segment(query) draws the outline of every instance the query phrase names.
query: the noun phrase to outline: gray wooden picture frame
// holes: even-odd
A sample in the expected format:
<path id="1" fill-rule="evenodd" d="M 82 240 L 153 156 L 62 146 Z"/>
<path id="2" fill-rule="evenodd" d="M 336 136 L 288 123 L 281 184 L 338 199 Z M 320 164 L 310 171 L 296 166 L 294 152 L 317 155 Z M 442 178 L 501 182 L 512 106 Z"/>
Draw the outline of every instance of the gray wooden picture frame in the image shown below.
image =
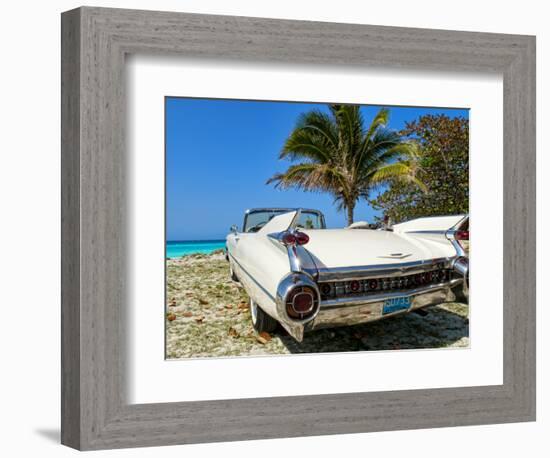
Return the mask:
<path id="1" fill-rule="evenodd" d="M 526 36 L 281 20 L 85 7 L 62 13 L 62 443 L 81 450 L 365 432 L 375 431 L 528 421 L 535 420 L 535 37 Z M 503 385 L 266 398 L 132 405 L 126 401 L 125 338 L 125 309 L 127 305 L 126 227 L 125 72 L 125 55 L 139 53 L 169 54 L 181 56 L 296 63 L 375 66 L 501 73 L 504 79 L 504 305 Z"/>

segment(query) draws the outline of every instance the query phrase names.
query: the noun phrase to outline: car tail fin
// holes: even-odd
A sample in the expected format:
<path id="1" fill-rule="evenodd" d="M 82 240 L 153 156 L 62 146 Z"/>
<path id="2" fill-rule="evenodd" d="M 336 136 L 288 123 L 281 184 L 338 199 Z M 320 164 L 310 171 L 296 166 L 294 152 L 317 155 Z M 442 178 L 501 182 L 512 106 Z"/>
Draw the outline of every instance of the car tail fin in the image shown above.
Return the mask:
<path id="1" fill-rule="evenodd" d="M 415 219 L 402 223 L 393 225 L 394 232 L 401 233 L 412 233 L 410 232 L 418 233 L 425 232 L 446 231 L 451 230 L 457 226 L 468 220 L 468 216 L 463 214 L 461 215 L 454 215 L 430 217 L 424 217 Z"/>
<path id="2" fill-rule="evenodd" d="M 284 213 L 273 217 L 271 220 L 260 229 L 259 233 L 267 234 L 286 231 L 290 228 L 295 218 L 297 211 L 292 211 L 290 212 Z"/>

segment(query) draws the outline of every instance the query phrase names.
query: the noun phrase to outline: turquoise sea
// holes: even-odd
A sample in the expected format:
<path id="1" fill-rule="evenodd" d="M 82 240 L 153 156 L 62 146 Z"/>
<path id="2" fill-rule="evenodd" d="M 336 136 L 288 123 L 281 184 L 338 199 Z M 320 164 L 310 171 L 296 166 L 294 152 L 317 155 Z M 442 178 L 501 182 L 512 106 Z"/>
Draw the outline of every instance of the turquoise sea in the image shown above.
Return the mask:
<path id="1" fill-rule="evenodd" d="M 225 240 L 207 240 L 203 241 L 166 241 L 166 258 L 178 258 L 187 255 L 200 253 L 201 254 L 209 254 L 216 250 L 225 248 Z"/>

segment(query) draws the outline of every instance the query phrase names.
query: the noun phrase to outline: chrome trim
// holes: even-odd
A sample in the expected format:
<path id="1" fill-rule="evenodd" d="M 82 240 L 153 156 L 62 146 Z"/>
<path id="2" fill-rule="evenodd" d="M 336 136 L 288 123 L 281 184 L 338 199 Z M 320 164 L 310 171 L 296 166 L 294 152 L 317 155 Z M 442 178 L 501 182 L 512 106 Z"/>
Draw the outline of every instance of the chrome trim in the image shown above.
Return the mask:
<path id="1" fill-rule="evenodd" d="M 359 297 L 349 296 L 322 301 L 320 306 L 321 310 L 365 304 L 374 302 L 378 302 L 397 297 L 419 295 L 443 289 L 448 289 L 453 287 L 460 283 L 463 279 L 454 279 L 449 282 L 441 283 L 404 291 L 395 291 L 376 294 L 365 296 L 357 296 Z"/>
<path id="2" fill-rule="evenodd" d="M 415 230 L 413 231 L 405 231 L 402 233 L 407 234 L 432 234 L 443 235 L 447 233 L 449 231 L 443 230 Z"/>
<path id="3" fill-rule="evenodd" d="M 301 215 L 302 211 L 301 207 L 300 209 L 297 209 L 295 214 L 288 228 L 288 230 L 295 230 L 297 223 Z"/>
<path id="4" fill-rule="evenodd" d="M 321 223 L 322 229 L 326 228 L 325 218 L 323 213 L 319 210 L 306 208 L 296 208 L 274 207 L 268 207 L 264 208 L 252 208 L 245 211 L 243 222 L 242 231 L 245 231 L 247 219 L 249 214 L 253 213 L 266 212 L 279 212 L 282 214 L 287 212 L 296 211 L 301 211 L 305 212 L 314 213 L 318 215 L 320 219 Z"/>
<path id="5" fill-rule="evenodd" d="M 320 298 L 321 296 L 317 284 L 307 275 L 303 273 L 290 273 L 282 279 L 277 288 L 276 299 L 276 305 L 278 314 L 282 321 L 291 325 L 300 324 L 302 325 L 314 319 L 319 312 L 320 306 Z M 289 316 L 286 311 L 286 303 L 290 292 L 295 288 L 302 286 L 307 286 L 314 290 L 317 296 L 317 308 L 312 315 L 304 319 L 296 319 Z"/>
<path id="6" fill-rule="evenodd" d="M 344 281 L 356 279 L 363 279 L 374 278 L 382 276 L 387 277 L 401 276 L 407 274 L 421 273 L 431 269 L 439 264 L 443 264 L 442 268 L 449 268 L 454 257 L 448 257 L 444 258 L 437 258 L 433 259 L 393 264 L 382 264 L 374 265 L 333 268 L 318 268 L 318 282 L 337 281 Z"/>
<path id="7" fill-rule="evenodd" d="M 256 212 L 263 212 L 276 211 L 287 212 L 301 210 L 308 212 L 316 213 L 322 215 L 321 211 L 315 209 L 299 207 L 258 207 L 256 208 L 252 208 L 245 210 L 245 214 Z"/>
<path id="8" fill-rule="evenodd" d="M 467 258 L 456 258 L 452 266 L 453 269 L 462 276 L 466 276 L 468 273 L 469 264 Z"/>
<path id="9" fill-rule="evenodd" d="M 286 245 L 289 261 L 290 267 L 290 271 L 294 273 L 298 273 L 302 272 L 300 260 L 297 252 L 297 248 L 296 245 L 288 245 L 287 247 Z"/>
<path id="10" fill-rule="evenodd" d="M 387 256 L 377 256 L 377 258 L 386 259 L 401 260 L 406 258 L 412 256 L 412 253 L 406 254 L 398 253 L 394 253 L 396 254 L 391 254 Z"/>
<path id="11" fill-rule="evenodd" d="M 251 298 L 249 298 L 249 305 L 251 317 L 251 320 L 254 326 L 256 325 L 257 321 L 257 316 L 258 312 L 257 311 L 258 306 L 255 301 Z"/>
<path id="12" fill-rule="evenodd" d="M 288 259 L 289 259 L 290 271 L 296 273 L 305 272 L 312 277 L 315 278 L 317 271 L 310 269 L 304 269 L 302 265 L 302 258 L 306 255 L 310 257 L 312 263 L 314 264 L 313 259 L 311 259 L 311 254 L 301 245 L 294 244 L 288 245 L 283 242 L 283 237 L 289 233 L 293 234 L 300 231 L 291 228 L 291 229 L 275 233 L 267 234 L 267 237 L 281 245 L 279 246 L 286 248 Z M 302 248 L 299 253 L 299 247 L 303 247 Z M 302 255 L 299 255 L 301 251 Z"/>
<path id="13" fill-rule="evenodd" d="M 454 233 L 456 232 L 449 233 L 451 232 L 447 232 L 446 235 L 449 240 L 453 246 L 457 254 L 457 257 L 464 257 L 467 255 L 465 251 L 458 241 L 454 238 Z"/>
<path id="14" fill-rule="evenodd" d="M 457 224 L 445 232 L 446 238 L 450 241 L 454 248 L 456 252 L 458 257 L 467 257 L 467 254 L 455 237 L 456 232 L 459 231 L 461 226 L 469 219 L 469 215 L 464 216 Z"/>
<path id="15" fill-rule="evenodd" d="M 457 257 L 453 262 L 452 267 L 455 272 L 462 276 L 463 286 L 463 292 L 466 298 L 469 299 L 469 259 L 466 257 Z"/>
<path id="16" fill-rule="evenodd" d="M 322 308 L 314 321 L 306 324 L 305 331 L 329 327 L 346 326 L 376 321 L 389 317 L 402 314 L 425 307 L 442 303 L 455 301 L 456 297 L 449 285 L 439 288 L 411 295 L 411 306 L 407 309 L 387 314 L 383 314 L 384 298 L 373 302 L 363 302 L 356 304 L 349 304 L 345 306 L 326 308 Z"/>
<path id="17" fill-rule="evenodd" d="M 469 215 L 464 216 L 457 224 L 447 231 L 445 235 L 453 246 L 458 256 L 453 260 L 452 265 L 453 270 L 463 277 L 463 293 L 468 301 L 469 299 L 469 258 L 466 252 L 455 236 L 456 232 L 463 226 L 465 222 L 469 220 Z"/>

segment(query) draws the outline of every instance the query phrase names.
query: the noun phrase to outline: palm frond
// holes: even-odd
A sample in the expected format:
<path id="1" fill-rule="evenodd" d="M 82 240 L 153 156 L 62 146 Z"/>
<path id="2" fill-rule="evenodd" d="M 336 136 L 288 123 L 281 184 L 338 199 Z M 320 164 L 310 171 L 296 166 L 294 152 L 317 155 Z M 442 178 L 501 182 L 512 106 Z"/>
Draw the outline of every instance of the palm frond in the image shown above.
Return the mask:
<path id="1" fill-rule="evenodd" d="M 341 187 L 341 181 L 342 177 L 338 170 L 326 164 L 304 163 L 301 163 L 290 166 L 285 172 L 276 174 L 267 180 L 266 184 L 270 184 L 274 183 L 276 188 L 283 189 L 296 188 L 308 191 L 326 191 L 331 192 L 336 188 Z"/>
<path id="2" fill-rule="evenodd" d="M 393 179 L 402 176 L 410 174 L 410 168 L 407 163 L 399 162 L 394 163 L 385 165 L 378 168 L 370 173 L 370 181 L 375 184 L 388 181 L 389 179 Z"/>
<path id="3" fill-rule="evenodd" d="M 364 137 L 360 147 L 360 152 L 357 156 L 357 167 L 360 169 L 370 168 L 372 163 L 376 161 L 379 156 L 383 154 L 389 149 L 399 144 L 403 141 L 397 132 L 387 129 L 383 127 L 379 127 L 373 134 L 371 137 Z"/>
<path id="4" fill-rule="evenodd" d="M 380 128 L 386 126 L 389 120 L 389 110 L 386 108 L 381 108 L 378 112 L 374 118 L 366 132 L 365 137 L 367 140 L 373 137 L 376 131 Z"/>
<path id="5" fill-rule="evenodd" d="M 337 149 L 338 143 L 338 137 L 333 119 L 325 113 L 318 110 L 314 110 L 300 115 L 296 124 L 281 152 L 280 159 L 289 156 L 292 158 L 293 151 L 292 146 L 287 143 L 293 136 L 298 135 L 302 138 L 310 138 L 316 145 L 324 145 L 328 149 Z"/>
<path id="6" fill-rule="evenodd" d="M 327 163 L 331 162 L 333 148 L 327 143 L 325 138 L 317 133 L 304 129 L 297 129 L 288 137 L 279 158 L 287 158 L 291 160 L 303 159 L 306 158 L 312 161 L 322 163 Z"/>
<path id="7" fill-rule="evenodd" d="M 363 126 L 364 122 L 360 109 L 358 105 L 340 105 L 334 107 L 333 111 L 338 127 L 340 138 L 340 143 L 344 159 L 351 168 L 354 156 L 358 153 L 363 138 L 364 132 Z"/>
<path id="8" fill-rule="evenodd" d="M 301 115 L 282 148 L 280 158 L 295 162 L 284 172 L 275 174 L 267 180 L 267 184 L 274 184 L 276 188 L 283 189 L 294 188 L 309 191 L 330 193 L 334 198 L 334 204 L 339 210 L 348 209 L 348 222 L 353 220 L 353 210 L 358 199 L 363 198 L 368 199 L 371 192 L 378 187 L 393 180 L 403 180 L 425 189 L 421 180 L 420 155 L 414 144 L 405 142 L 398 132 L 386 128 L 389 118 L 389 110 L 385 108 L 380 109 L 366 130 L 360 106 L 332 104 L 328 106 L 328 113 L 318 110 L 313 110 Z"/>
<path id="9" fill-rule="evenodd" d="M 427 188 L 423 182 L 415 175 L 414 170 L 408 162 L 397 162 L 395 163 L 385 165 L 372 172 L 370 176 L 370 180 L 373 185 L 376 185 L 386 183 L 392 180 L 415 184 L 417 186 L 423 191 L 426 192 Z"/>
<path id="10" fill-rule="evenodd" d="M 388 140 L 380 141 L 360 166 L 361 169 L 367 172 L 377 168 L 382 165 L 398 160 L 402 161 L 417 157 L 417 149 L 414 143 L 398 141 L 394 139 L 386 139 Z"/>

